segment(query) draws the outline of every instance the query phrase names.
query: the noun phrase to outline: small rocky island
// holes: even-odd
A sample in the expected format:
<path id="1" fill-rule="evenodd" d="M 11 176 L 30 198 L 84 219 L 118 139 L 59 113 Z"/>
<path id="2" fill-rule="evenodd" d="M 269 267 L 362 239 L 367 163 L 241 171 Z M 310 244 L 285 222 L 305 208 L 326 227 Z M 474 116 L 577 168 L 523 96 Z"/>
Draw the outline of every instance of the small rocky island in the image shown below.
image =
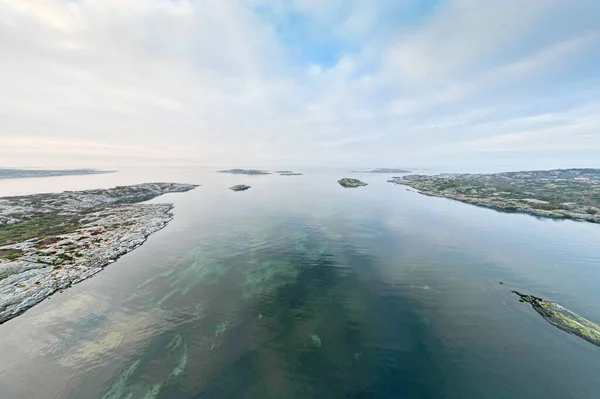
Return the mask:
<path id="1" fill-rule="evenodd" d="M 143 244 L 149 235 L 163 228 L 172 218 L 172 204 L 138 204 L 164 194 L 184 192 L 194 189 L 197 185 L 170 183 L 149 183 L 137 185 L 93 190 L 9 197 L 0 198 L 0 324 L 15 317 L 54 293 L 92 276 L 121 256 Z"/>
<path id="2" fill-rule="evenodd" d="M 239 184 L 241 185 L 235 185 L 231 187 L 230 186 L 230 190 L 235 191 L 245 191 L 251 188 L 252 187 L 247 185 L 243 185 Z"/>
<path id="3" fill-rule="evenodd" d="M 514 290 L 513 292 L 520 297 L 520 301 L 531 304 L 534 310 L 538 313 L 548 322 L 554 326 L 568 333 L 579 337 L 597 346 L 600 346 L 600 325 L 592 322 L 576 314 L 556 303 L 546 301 L 540 298 L 530 295 L 523 294 Z"/>
<path id="4" fill-rule="evenodd" d="M 401 177 L 394 177 L 390 182 L 411 187 L 426 195 L 448 198 L 501 211 L 526 213 L 538 216 L 562 219 L 569 219 L 600 223 L 600 169 L 559 169 L 544 171 L 511 172 L 491 174 L 452 174 L 430 175 L 412 175 Z"/>
<path id="5" fill-rule="evenodd" d="M 342 179 L 337 182 L 342 186 L 346 188 L 355 188 L 368 185 L 365 183 L 357 179 L 349 178 L 342 178 Z"/>
<path id="6" fill-rule="evenodd" d="M 114 171 L 91 169 L 46 170 L 34 169 L 14 169 L 0 168 L 0 179 L 13 179 L 20 178 L 43 177 L 69 176 L 114 173 Z"/>
<path id="7" fill-rule="evenodd" d="M 263 170 L 249 169 L 230 169 L 228 170 L 221 170 L 217 172 L 220 173 L 224 173 L 240 175 L 266 175 L 271 174 L 271 172 Z"/>

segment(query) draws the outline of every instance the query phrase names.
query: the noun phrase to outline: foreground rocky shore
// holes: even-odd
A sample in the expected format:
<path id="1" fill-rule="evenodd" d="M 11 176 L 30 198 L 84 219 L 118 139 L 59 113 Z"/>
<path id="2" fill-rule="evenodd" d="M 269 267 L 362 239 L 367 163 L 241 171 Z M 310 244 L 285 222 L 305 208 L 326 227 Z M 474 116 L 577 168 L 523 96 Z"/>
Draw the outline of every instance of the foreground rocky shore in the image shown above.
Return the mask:
<path id="1" fill-rule="evenodd" d="M 55 293 L 94 275 L 121 256 L 140 246 L 151 234 L 163 228 L 173 217 L 171 204 L 136 204 L 164 194 L 188 191 L 198 186 L 186 184 L 166 183 L 150 183 L 107 189 L 0 198 L 0 324 L 16 316 Z"/>
<path id="2" fill-rule="evenodd" d="M 448 198 L 501 211 L 526 213 L 542 217 L 577 220 L 600 223 L 600 169 L 560 169 L 558 170 L 518 172 L 512 172 L 492 174 L 468 174 L 414 175 L 393 178 L 390 182 L 409 186 L 426 195 Z"/>

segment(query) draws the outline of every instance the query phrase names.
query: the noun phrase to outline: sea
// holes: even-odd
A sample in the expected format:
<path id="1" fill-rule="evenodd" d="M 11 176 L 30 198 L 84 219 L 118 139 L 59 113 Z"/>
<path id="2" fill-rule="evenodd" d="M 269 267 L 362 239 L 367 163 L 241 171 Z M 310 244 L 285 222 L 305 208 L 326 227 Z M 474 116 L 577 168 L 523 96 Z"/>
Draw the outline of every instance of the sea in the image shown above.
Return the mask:
<path id="1" fill-rule="evenodd" d="M 347 171 L 310 171 L 301 176 L 249 176 L 222 174 L 210 169 L 145 168 L 100 175 L 0 180 L 0 196 L 89 189 L 158 181 L 200 184 L 191 192 L 164 195 L 148 202 L 174 204 L 174 217 L 167 227 L 151 236 L 144 245 L 119 259 L 94 277 L 57 294 L 0 326 L 0 399 L 96 398 L 101 399 L 174 398 L 216 399 L 395 398 L 507 399 L 526 398 L 600 398 L 600 348 L 555 328 L 510 291 L 514 290 L 551 300 L 595 322 L 600 322 L 600 225 L 538 218 L 522 214 L 509 214 L 441 198 L 424 196 L 405 186 L 388 183 L 390 175 L 351 173 Z M 347 190 L 336 182 L 343 177 L 357 177 L 369 185 Z M 245 193 L 228 190 L 234 183 L 251 185 Z"/>

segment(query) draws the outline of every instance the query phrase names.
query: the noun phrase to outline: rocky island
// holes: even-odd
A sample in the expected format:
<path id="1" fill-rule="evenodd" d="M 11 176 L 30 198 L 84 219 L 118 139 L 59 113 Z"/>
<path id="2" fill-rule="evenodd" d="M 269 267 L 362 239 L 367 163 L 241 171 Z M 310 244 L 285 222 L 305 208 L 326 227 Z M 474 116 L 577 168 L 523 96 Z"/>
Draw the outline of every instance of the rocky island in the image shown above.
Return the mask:
<path id="1" fill-rule="evenodd" d="M 239 185 L 235 185 L 231 187 L 230 186 L 230 190 L 235 191 L 245 191 L 251 188 L 252 187 L 245 185 L 241 185 L 241 184 Z"/>
<path id="2" fill-rule="evenodd" d="M 534 296 L 523 294 L 514 290 L 513 292 L 520 297 L 520 301 L 531 304 L 534 310 L 538 313 L 548 322 L 554 326 L 568 333 L 579 337 L 597 346 L 600 346 L 600 325 L 592 322 L 576 314 L 556 303 L 550 302 Z"/>
<path id="3" fill-rule="evenodd" d="M 263 170 L 249 169 L 230 169 L 228 170 L 221 170 L 217 172 L 220 173 L 224 173 L 242 175 L 266 175 L 271 174 L 271 172 Z"/>
<path id="4" fill-rule="evenodd" d="M 600 169 L 559 169 L 555 170 L 496 173 L 492 174 L 464 174 L 412 175 L 393 178 L 390 182 L 411 187 L 426 195 L 448 198 L 505 212 L 517 212 L 552 218 L 577 220 L 600 223 Z"/>
<path id="5" fill-rule="evenodd" d="M 172 204 L 137 204 L 164 194 L 183 192 L 194 189 L 197 185 L 170 183 L 148 183 L 138 185 L 92 190 L 0 198 L 0 324 L 15 317 L 54 293 L 92 276 L 116 259 L 143 244 L 149 235 L 163 228 L 172 218 Z"/>
<path id="6" fill-rule="evenodd" d="M 355 188 L 368 185 L 367 184 L 357 179 L 348 178 L 344 178 L 338 181 L 338 183 L 342 186 L 346 188 Z"/>
<path id="7" fill-rule="evenodd" d="M 90 169 L 80 169 L 58 170 L 21 169 L 14 169 L 0 168 L 0 179 L 26 178 L 35 177 L 51 177 L 62 176 L 85 175 L 113 173 L 115 172 L 113 171 Z"/>

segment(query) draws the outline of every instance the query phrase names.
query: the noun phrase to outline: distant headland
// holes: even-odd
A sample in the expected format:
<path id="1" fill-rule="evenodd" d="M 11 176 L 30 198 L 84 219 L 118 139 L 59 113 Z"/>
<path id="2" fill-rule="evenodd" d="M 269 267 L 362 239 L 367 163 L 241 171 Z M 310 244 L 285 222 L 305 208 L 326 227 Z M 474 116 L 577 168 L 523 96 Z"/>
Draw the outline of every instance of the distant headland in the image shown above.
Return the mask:
<path id="1" fill-rule="evenodd" d="M 73 169 L 53 170 L 31 169 L 22 169 L 0 168 L 0 179 L 26 178 L 45 177 L 65 176 L 86 175 L 114 173 L 117 171 L 109 170 L 85 169 Z"/>

